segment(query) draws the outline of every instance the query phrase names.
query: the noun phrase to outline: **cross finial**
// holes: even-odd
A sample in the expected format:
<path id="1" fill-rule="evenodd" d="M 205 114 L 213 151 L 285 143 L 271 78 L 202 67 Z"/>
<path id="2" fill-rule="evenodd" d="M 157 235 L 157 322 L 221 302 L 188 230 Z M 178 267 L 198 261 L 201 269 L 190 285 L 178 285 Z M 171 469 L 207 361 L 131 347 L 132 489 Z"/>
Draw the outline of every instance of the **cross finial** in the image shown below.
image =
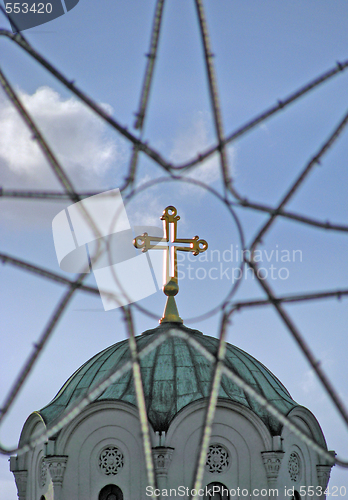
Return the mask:
<path id="1" fill-rule="evenodd" d="M 204 240 L 196 236 L 190 239 L 177 239 L 177 223 L 180 219 L 174 206 L 169 206 L 164 209 L 163 214 L 160 219 L 163 221 L 163 228 L 164 234 L 163 238 L 159 237 L 151 236 L 145 233 L 136 237 L 133 241 L 135 247 L 145 252 L 151 249 L 161 250 L 165 250 L 164 266 L 163 271 L 163 290 L 166 296 L 168 297 L 163 317 L 161 318 L 160 323 L 167 322 L 176 322 L 183 323 L 182 319 L 179 317 L 174 297 L 179 292 L 177 269 L 177 251 L 191 252 L 196 256 L 208 249 L 208 243 Z"/>

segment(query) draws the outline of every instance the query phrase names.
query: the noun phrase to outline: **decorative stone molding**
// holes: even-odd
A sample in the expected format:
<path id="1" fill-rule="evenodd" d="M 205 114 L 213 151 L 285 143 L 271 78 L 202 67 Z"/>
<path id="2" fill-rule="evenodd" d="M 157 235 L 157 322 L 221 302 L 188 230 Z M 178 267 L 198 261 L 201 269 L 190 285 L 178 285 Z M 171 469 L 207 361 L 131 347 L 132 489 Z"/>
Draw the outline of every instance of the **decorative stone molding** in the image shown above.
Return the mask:
<path id="1" fill-rule="evenodd" d="M 43 488 L 45 485 L 47 481 L 47 464 L 45 461 L 45 457 L 41 457 L 41 458 L 38 465 L 38 481 L 40 488 Z"/>
<path id="2" fill-rule="evenodd" d="M 230 457 L 228 452 L 226 448 L 219 444 L 214 444 L 209 446 L 206 463 L 205 467 L 206 471 L 214 474 L 218 474 L 223 473 L 227 471 L 230 465 Z"/>
<path id="3" fill-rule="evenodd" d="M 321 486 L 324 491 L 327 487 L 330 476 L 332 466 L 330 465 L 318 465 L 320 464 L 316 465 L 318 482 L 319 486 Z"/>
<path id="4" fill-rule="evenodd" d="M 276 484 L 280 469 L 283 457 L 284 457 L 284 452 L 280 451 L 264 451 L 266 452 L 261 452 L 264 465 L 266 470 L 266 474 L 269 487 L 274 487 Z"/>
<path id="5" fill-rule="evenodd" d="M 27 481 L 28 477 L 28 472 L 27 470 L 17 471 L 13 471 L 12 469 L 12 471 L 14 475 L 17 488 L 17 495 L 19 500 L 26 500 Z"/>
<path id="6" fill-rule="evenodd" d="M 49 471 L 53 485 L 54 493 L 54 500 L 60 500 L 61 491 L 63 482 L 64 474 L 67 464 L 68 456 L 60 456 L 57 455 L 53 456 L 49 456 L 45 457 L 45 462 Z"/>
<path id="7" fill-rule="evenodd" d="M 296 452 L 291 452 L 289 457 L 288 464 L 288 471 L 291 481 L 296 482 L 299 480 L 301 473 L 301 460 L 299 456 Z"/>
<path id="8" fill-rule="evenodd" d="M 99 462 L 98 460 L 99 468 L 103 474 L 107 475 L 117 475 L 124 465 L 124 458 L 123 454 L 120 449 L 113 445 L 109 445 L 102 450 L 99 455 Z"/>
<path id="9" fill-rule="evenodd" d="M 167 489 L 167 479 L 168 473 L 174 450 L 175 449 L 167 447 L 159 446 L 155 446 L 152 450 L 154 464 L 157 480 L 157 484 L 159 489 Z"/>
<path id="10" fill-rule="evenodd" d="M 45 458 L 45 462 L 47 465 L 53 484 L 57 484 L 62 485 L 63 481 L 64 474 L 68 458 L 67 456 L 59 456 L 49 456 Z"/>
<path id="11" fill-rule="evenodd" d="M 174 450 L 173 448 L 163 447 L 156 447 L 152 449 L 152 450 L 156 474 L 159 475 L 166 476 L 168 473 L 169 467 L 172 459 L 172 455 Z"/>

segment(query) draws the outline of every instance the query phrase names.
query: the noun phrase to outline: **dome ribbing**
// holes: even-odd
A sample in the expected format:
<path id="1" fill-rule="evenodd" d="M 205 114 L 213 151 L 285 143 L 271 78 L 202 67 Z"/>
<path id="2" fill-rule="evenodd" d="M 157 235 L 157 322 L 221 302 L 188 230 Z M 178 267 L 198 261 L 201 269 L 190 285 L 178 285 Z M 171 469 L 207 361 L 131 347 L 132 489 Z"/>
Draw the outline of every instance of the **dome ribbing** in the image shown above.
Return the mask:
<path id="1" fill-rule="evenodd" d="M 213 366 L 201 353 L 197 351 L 184 339 L 176 337 L 170 337 L 141 360 L 141 370 L 148 417 L 155 431 L 167 431 L 170 423 L 177 413 L 191 402 L 201 399 L 208 398 L 213 370 Z M 93 357 L 83 365 L 71 376 L 51 402 L 39 412 L 48 424 L 61 417 L 78 398 L 82 397 L 107 374 L 131 360 L 127 339 L 109 347 Z M 298 406 L 284 386 L 264 365 L 248 354 L 235 346 L 227 344 L 225 365 L 276 406 L 283 414 L 287 414 L 293 407 Z M 218 397 L 238 403 L 255 412 L 266 425 L 274 436 L 280 433 L 281 424 L 247 394 L 223 374 Z M 170 329 L 185 331 L 215 356 L 218 346 L 218 339 L 204 335 L 199 331 L 189 329 L 183 325 L 166 323 L 135 338 L 140 351 L 161 333 Z M 96 400 L 119 400 L 136 406 L 136 399 L 131 369 L 111 385 Z"/>

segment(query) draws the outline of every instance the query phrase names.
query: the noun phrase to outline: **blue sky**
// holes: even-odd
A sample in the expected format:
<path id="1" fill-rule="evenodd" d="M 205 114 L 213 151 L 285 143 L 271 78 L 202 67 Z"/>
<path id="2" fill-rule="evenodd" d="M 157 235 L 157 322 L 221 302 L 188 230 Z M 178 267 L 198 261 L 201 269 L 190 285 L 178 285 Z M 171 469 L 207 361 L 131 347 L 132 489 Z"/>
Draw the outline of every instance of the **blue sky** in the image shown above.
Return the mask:
<path id="1" fill-rule="evenodd" d="M 217 77 L 225 134 L 231 133 L 242 124 L 336 64 L 348 58 L 347 2 L 339 0 L 333 3 L 320 0 L 294 1 L 208 0 L 205 5 Z M 109 110 L 114 118 L 134 133 L 134 114 L 138 107 L 150 37 L 155 2 L 142 0 L 106 2 L 83 0 L 67 14 L 51 22 L 23 32 L 32 46 L 86 93 Z M 193 0 L 167 0 L 143 139 L 172 162 L 187 161 L 216 142 L 197 18 Z M 77 188 L 90 190 L 120 187 L 125 176 L 131 151 L 128 142 L 100 121 L 45 71 L 8 40 L 2 38 L 0 55 L 1 67 L 36 120 Z M 249 200 L 275 206 L 302 169 L 323 144 L 347 111 L 347 73 L 340 74 L 228 146 L 229 167 L 237 190 Z M 181 317 L 195 316 L 220 303 L 232 283 L 227 273 L 217 280 L 197 279 L 196 270 L 224 266 L 232 273 L 227 251 L 239 244 L 235 223 L 217 198 L 189 184 L 167 183 L 143 192 L 126 206 L 131 224 L 158 224 L 164 206 L 174 204 L 182 218 L 178 226 L 179 238 L 197 234 L 209 242 L 208 261 L 192 263 L 194 280 L 188 277 L 188 261 L 183 262 L 185 274 L 177 301 Z M 68 377 L 88 358 L 127 335 L 119 310 L 104 312 L 100 298 L 80 293 L 74 297 L 4 424 L 0 437 L 7 446 L 15 445 L 26 417 L 49 402 Z M 284 383 L 296 401 L 311 409 L 321 424 L 329 446 L 344 458 L 348 443 L 347 431 L 293 340 L 271 307 L 247 310 L 234 315 L 227 339 L 259 359 Z M 347 285 L 346 234 L 326 231 L 278 219 L 260 246 L 266 270 L 273 264 L 278 270 L 270 283 L 274 291 L 281 294 L 343 288 Z M 2 342 L 1 365 L 1 400 L 48 321 L 64 288 L 6 265 L 1 265 Z M 347 301 L 331 300 L 286 306 L 287 311 L 304 336 L 342 398 L 347 402 Z M 1 251 L 60 273 L 52 240 L 52 218 L 69 203 L 2 200 L 1 223 Z M 346 166 L 348 143 L 346 129 L 287 206 L 289 210 L 322 220 L 346 224 L 348 172 Z M 4 95 L 0 93 L 0 186 L 10 189 L 61 189 Z M 190 174 L 221 192 L 222 185 L 216 156 Z M 252 210 L 236 208 L 248 244 L 267 217 Z M 0 463 L 0 499 L 16 500 L 15 486 L 5 456 Z M 138 185 L 164 174 L 156 165 L 141 154 L 137 178 Z M 243 279 L 235 300 L 265 297 L 255 280 Z M 219 315 L 188 325 L 216 337 L 218 333 Z M 161 316 L 165 300 L 161 291 L 141 303 Z M 157 325 L 155 320 L 135 313 L 136 333 Z M 347 485 L 347 472 L 335 466 L 331 476 L 331 486 Z M 275 252 L 300 250 L 301 257 L 280 263 Z M 213 249 L 220 251 L 221 263 L 214 259 Z M 9 29 L 9 22 L 2 16 L 0 26 Z M 287 269 L 282 280 L 277 273 L 281 266 Z M 87 282 L 95 283 L 92 275 Z"/>

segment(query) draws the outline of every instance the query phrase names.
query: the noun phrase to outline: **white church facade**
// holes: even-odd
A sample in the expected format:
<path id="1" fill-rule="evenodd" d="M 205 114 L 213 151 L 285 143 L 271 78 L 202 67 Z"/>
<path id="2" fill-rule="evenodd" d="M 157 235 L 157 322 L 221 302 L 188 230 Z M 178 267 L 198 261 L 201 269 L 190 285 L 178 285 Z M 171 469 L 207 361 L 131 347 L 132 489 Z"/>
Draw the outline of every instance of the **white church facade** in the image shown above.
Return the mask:
<path id="1" fill-rule="evenodd" d="M 148 486 L 138 413 L 131 370 L 109 386 L 96 400 L 85 407 L 83 411 L 47 442 L 17 457 L 11 457 L 10 466 L 16 481 L 19 500 L 144 500 L 153 494 L 159 498 L 188 498 L 192 485 L 213 366 L 183 338 L 171 336 L 141 360 L 141 370 L 150 429 L 157 485 L 157 491 Z M 202 490 L 197 497 L 202 499 L 271 498 L 287 499 L 309 499 L 308 486 L 324 493 L 330 474 L 331 465 L 286 428 L 223 374 L 206 463 Z M 106 349 L 88 361 L 72 375 L 52 401 L 43 409 L 30 415 L 23 428 L 19 445 L 27 442 L 37 433 L 52 425 L 66 414 L 74 403 L 85 395 L 109 372 L 130 360 L 128 341 L 122 341 Z M 328 449 L 321 428 L 312 413 L 304 407 L 297 404 L 277 378 L 257 360 L 237 347 L 227 344 L 225 364 L 257 390 L 323 448 Z M 162 333 L 168 330 L 187 333 L 213 354 L 217 352 L 218 340 L 176 323 L 166 322 L 136 338 L 138 349 L 142 349 Z"/>

